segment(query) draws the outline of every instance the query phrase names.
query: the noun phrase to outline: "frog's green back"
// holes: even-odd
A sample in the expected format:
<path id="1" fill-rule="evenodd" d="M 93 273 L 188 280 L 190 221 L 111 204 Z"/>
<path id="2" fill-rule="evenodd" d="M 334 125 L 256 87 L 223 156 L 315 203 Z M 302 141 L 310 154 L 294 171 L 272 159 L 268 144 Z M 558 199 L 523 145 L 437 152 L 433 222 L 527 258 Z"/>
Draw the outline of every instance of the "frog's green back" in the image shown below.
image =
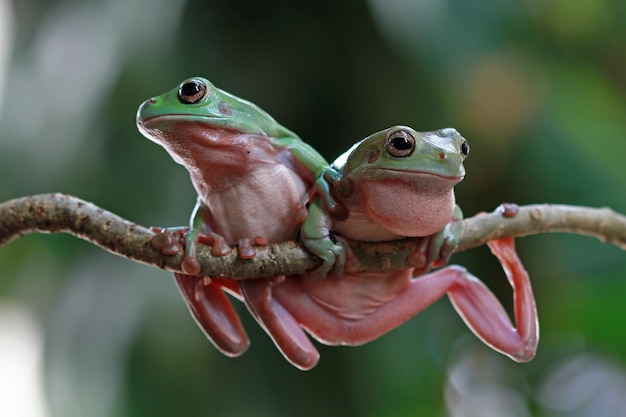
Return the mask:
<path id="1" fill-rule="evenodd" d="M 237 113 L 236 119 L 240 121 L 240 128 L 247 130 L 259 129 L 259 132 L 271 137 L 278 138 L 290 137 L 299 138 L 295 133 L 278 123 L 272 116 L 257 105 L 247 100 L 238 97 L 225 91 L 215 88 L 221 95 L 223 101 L 231 105 L 233 112 Z"/>

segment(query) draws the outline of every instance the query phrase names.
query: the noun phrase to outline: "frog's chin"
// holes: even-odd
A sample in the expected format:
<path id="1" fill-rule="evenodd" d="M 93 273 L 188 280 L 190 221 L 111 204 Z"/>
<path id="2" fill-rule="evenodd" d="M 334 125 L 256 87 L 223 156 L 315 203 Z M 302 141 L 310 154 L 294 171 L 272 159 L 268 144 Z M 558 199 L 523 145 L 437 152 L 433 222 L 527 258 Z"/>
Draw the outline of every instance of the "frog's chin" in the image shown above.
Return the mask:
<path id="1" fill-rule="evenodd" d="M 441 188 L 430 184 L 408 184 L 402 181 L 374 181 L 363 188 L 368 214 L 373 220 L 389 231 L 400 236 L 414 237 L 431 235 L 439 231 L 451 220 L 455 204 L 454 192 L 451 186 Z"/>
<path id="2" fill-rule="evenodd" d="M 144 136 L 166 148 L 170 154 L 182 157 L 198 156 L 219 150 L 227 153 L 236 152 L 246 145 L 247 137 L 252 136 L 260 136 L 253 133 L 244 133 L 229 123 L 221 124 L 220 119 L 201 116 L 195 116 L 191 118 L 173 115 L 156 116 L 138 123 L 139 130 Z"/>

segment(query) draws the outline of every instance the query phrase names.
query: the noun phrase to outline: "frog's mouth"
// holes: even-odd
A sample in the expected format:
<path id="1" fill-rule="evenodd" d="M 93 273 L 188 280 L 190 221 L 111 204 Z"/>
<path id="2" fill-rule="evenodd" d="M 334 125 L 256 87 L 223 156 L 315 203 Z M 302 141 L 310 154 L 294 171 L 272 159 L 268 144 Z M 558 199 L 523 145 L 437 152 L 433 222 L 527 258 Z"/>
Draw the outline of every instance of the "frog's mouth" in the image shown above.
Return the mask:
<path id="1" fill-rule="evenodd" d="M 167 113 L 155 106 L 157 100 L 153 98 L 143 102 L 140 106 L 137 112 L 136 117 L 137 124 L 145 126 L 149 128 L 157 124 L 160 125 L 172 122 L 179 122 L 183 121 L 198 122 L 213 124 L 220 126 L 228 126 L 227 121 L 232 120 L 232 115 L 218 113 L 209 115 L 203 114 L 193 114 L 193 112 Z"/>
<path id="2" fill-rule="evenodd" d="M 160 121 L 170 122 L 168 121 L 177 122 L 185 121 L 194 122 L 203 122 L 211 124 L 215 123 L 220 127 L 224 127 L 229 125 L 226 121 L 232 120 L 226 117 L 220 117 L 197 115 L 184 114 L 173 114 L 152 116 L 142 120 L 140 118 L 139 123 L 144 125 L 156 122 L 162 122 Z"/>
<path id="3" fill-rule="evenodd" d="M 398 177 L 400 179 L 406 179 L 412 181 L 418 181 L 422 179 L 426 180 L 430 179 L 435 181 L 440 180 L 445 182 L 454 183 L 458 183 L 464 179 L 464 175 L 445 175 L 433 172 L 418 170 L 397 169 L 389 168 L 377 168 L 377 170 L 382 171 L 386 171 L 395 173 L 393 175 Z"/>
<path id="4" fill-rule="evenodd" d="M 252 134 L 267 135 L 262 129 L 245 122 L 245 120 L 235 121 L 232 117 L 228 117 L 182 114 L 172 114 L 152 116 L 137 122 L 147 128 L 158 126 L 164 126 L 178 124 L 189 124 L 187 125 L 199 124 L 206 128 L 211 128 L 225 130 L 229 130 L 235 132 Z"/>

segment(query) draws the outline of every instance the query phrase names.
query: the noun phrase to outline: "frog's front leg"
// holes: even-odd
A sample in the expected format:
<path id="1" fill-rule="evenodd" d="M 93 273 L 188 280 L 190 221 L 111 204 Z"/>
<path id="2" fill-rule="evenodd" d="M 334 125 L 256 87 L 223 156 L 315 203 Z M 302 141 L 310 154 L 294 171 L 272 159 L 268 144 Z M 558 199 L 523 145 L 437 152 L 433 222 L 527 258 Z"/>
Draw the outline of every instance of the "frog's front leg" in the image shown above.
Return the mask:
<path id="1" fill-rule="evenodd" d="M 251 313 L 272 339 L 285 358 L 296 367 L 302 370 L 308 370 L 314 367 L 319 359 L 319 353 L 291 313 L 278 301 L 274 297 L 272 293 L 273 287 L 286 277 L 282 277 L 248 280 L 240 280 L 239 285 L 247 306 Z M 293 276 L 288 279 L 298 279 Z"/>
<path id="2" fill-rule="evenodd" d="M 421 238 L 420 242 L 416 250 L 409 255 L 408 262 L 412 266 L 418 271 L 424 273 L 428 271 L 431 267 L 440 267 L 446 264 L 458 244 L 462 230 L 462 225 L 463 215 L 459 206 L 455 205 L 452 217 L 449 223 L 440 231 L 432 235 Z"/>
<path id="3" fill-rule="evenodd" d="M 223 354 L 233 357 L 243 354 L 249 346 L 249 341 L 238 315 L 224 291 L 227 291 L 236 297 L 242 298 L 236 280 L 192 276 L 175 273 L 175 281 L 192 315 L 207 337 Z"/>
<path id="4" fill-rule="evenodd" d="M 323 260 L 322 264 L 314 270 L 309 272 L 309 276 L 313 276 L 319 278 L 324 277 L 334 268 L 334 272 L 336 276 L 341 276 L 345 267 L 346 257 L 346 250 L 345 243 L 331 234 L 332 220 L 328 212 L 324 207 L 320 197 L 316 197 L 308 208 L 308 213 L 300 229 L 300 242 L 311 252 Z"/>
<path id="5" fill-rule="evenodd" d="M 301 178 L 309 178 L 313 183 L 313 187 L 307 198 L 309 203 L 316 195 L 321 198 L 326 209 L 333 214 L 342 208 L 337 202 L 332 194 L 331 189 L 336 188 L 343 175 L 335 168 L 329 165 L 327 161 L 312 147 L 298 139 L 297 141 L 292 137 L 283 137 L 281 138 L 274 138 L 275 144 L 278 148 L 289 150 L 290 158 L 295 170 Z"/>
<path id="6" fill-rule="evenodd" d="M 196 256 L 198 242 L 211 246 L 211 253 L 215 256 L 223 256 L 229 254 L 232 250 L 223 237 L 209 230 L 205 222 L 204 213 L 200 199 L 198 198 L 190 219 L 189 227 L 157 228 L 153 226 L 152 230 L 157 233 L 151 240 L 152 246 L 167 255 L 177 254 L 182 246 L 184 253 L 181 268 L 184 273 L 188 275 L 197 275 L 202 271 Z"/>
<path id="7" fill-rule="evenodd" d="M 185 236 L 185 252 L 181 267 L 184 272 L 189 275 L 197 275 L 201 269 L 196 257 L 197 245 L 200 242 L 210 245 L 212 255 L 217 256 L 224 256 L 230 253 L 232 250 L 223 237 L 209 230 L 205 222 L 205 215 L 200 197 L 199 196 L 191 216 L 189 229 Z"/>

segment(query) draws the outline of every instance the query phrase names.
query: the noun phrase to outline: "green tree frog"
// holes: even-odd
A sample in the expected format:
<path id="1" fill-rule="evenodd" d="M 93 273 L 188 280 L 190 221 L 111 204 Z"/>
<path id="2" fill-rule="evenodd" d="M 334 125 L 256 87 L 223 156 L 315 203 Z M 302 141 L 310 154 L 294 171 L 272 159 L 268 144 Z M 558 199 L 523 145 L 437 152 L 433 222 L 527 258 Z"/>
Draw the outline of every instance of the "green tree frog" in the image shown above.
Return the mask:
<path id="1" fill-rule="evenodd" d="M 452 128 L 423 134 L 404 126 L 394 126 L 366 138 L 336 160 L 333 164 L 344 176 L 336 188 L 335 198 L 346 210 L 343 217 L 334 220 L 317 200 L 311 206 L 301 233 L 313 241 L 308 246 L 323 258 L 325 250 L 332 252 L 325 260 L 332 264 L 335 254 L 329 231 L 345 238 L 368 241 L 383 241 L 408 236 L 423 236 L 421 248 L 410 259 L 415 268 L 378 272 L 354 272 L 349 268 L 337 278 L 320 279 L 310 274 L 288 277 L 282 280 L 256 280 L 241 288 L 248 307 L 289 362 L 301 369 L 311 369 L 320 356 L 304 330 L 322 343 L 332 345 L 359 345 L 377 338 L 406 321 L 446 294 L 468 327 L 486 344 L 517 361 L 528 361 L 534 357 L 538 340 L 538 323 L 534 298 L 529 278 L 516 253 L 512 239 L 506 238 L 489 242 L 489 246 L 501 263 L 514 291 L 514 312 L 517 328 L 512 323 L 502 305 L 483 283 L 460 266 L 449 266 L 424 275 L 431 263 L 444 263 L 454 248 L 460 231 L 460 211 L 455 204 L 453 187 L 465 177 L 463 162 L 469 151 L 467 141 Z M 349 258 L 346 265 L 355 263 Z"/>
<path id="2" fill-rule="evenodd" d="M 339 176 L 321 155 L 292 132 L 277 123 L 271 116 L 254 104 L 236 97 L 217 88 L 204 78 L 196 77 L 186 80 L 169 92 L 145 101 L 137 112 L 137 125 L 143 135 L 165 148 L 175 161 L 187 169 L 199 197 L 188 229 L 184 227 L 185 240 L 181 242 L 176 235 L 166 231 L 153 240 L 153 244 L 167 253 L 176 252 L 180 244 L 185 246 L 186 255 L 182 266 L 185 274 L 175 274 L 176 282 L 193 316 L 209 338 L 219 350 L 230 356 L 240 355 L 247 349 L 249 342 L 238 316 L 224 291 L 240 298 L 239 285 L 233 280 L 203 278 L 195 276 L 200 272 L 195 256 L 196 242 L 209 238 L 213 253 L 220 256 L 229 252 L 231 244 L 239 244 L 239 257 L 249 258 L 255 255 L 252 243 L 283 242 L 294 238 L 299 225 L 306 216 L 306 204 L 313 194 L 327 203 L 326 208 L 332 211 L 335 205 L 334 200 L 329 191 L 329 184 Z"/>

